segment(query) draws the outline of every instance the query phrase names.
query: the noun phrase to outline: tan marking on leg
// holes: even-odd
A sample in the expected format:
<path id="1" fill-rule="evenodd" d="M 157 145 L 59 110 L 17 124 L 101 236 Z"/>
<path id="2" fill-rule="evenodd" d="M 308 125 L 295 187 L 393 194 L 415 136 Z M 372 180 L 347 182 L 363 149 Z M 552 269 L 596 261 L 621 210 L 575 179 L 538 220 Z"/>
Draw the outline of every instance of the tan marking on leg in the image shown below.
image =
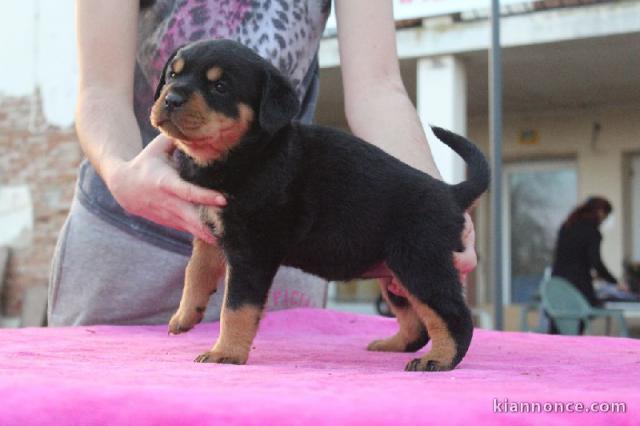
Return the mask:
<path id="1" fill-rule="evenodd" d="M 171 66 L 172 71 L 176 74 L 180 74 L 184 68 L 185 64 L 185 60 L 183 58 L 179 57 L 173 61 L 173 62 Z"/>
<path id="2" fill-rule="evenodd" d="M 213 82 L 218 80 L 222 77 L 223 71 L 221 67 L 214 66 L 207 71 L 206 76 L 208 80 Z"/>
<path id="3" fill-rule="evenodd" d="M 432 348 L 428 353 L 419 359 L 411 362 L 407 365 L 407 370 L 420 371 L 448 370 L 453 367 L 453 360 L 457 353 L 457 346 L 454 340 L 451 336 L 448 328 L 445 322 L 435 311 L 412 295 L 409 295 L 409 300 L 413 308 L 426 327 L 432 343 Z"/>
<path id="4" fill-rule="evenodd" d="M 177 311 L 169 322 L 169 334 L 178 334 L 189 330 L 202 320 L 211 294 L 216 291 L 218 281 L 224 275 L 226 260 L 222 251 L 216 244 L 212 245 L 196 238 L 193 244 L 193 251 L 185 272 L 185 282 L 181 301 Z"/>
<path id="5" fill-rule="evenodd" d="M 395 306 L 390 302 L 387 289 L 391 286 L 398 286 L 404 289 L 396 277 L 393 281 L 389 278 L 384 279 L 378 279 L 383 297 L 386 301 L 397 320 L 400 328 L 396 334 L 386 339 L 381 339 L 373 341 L 367 346 L 367 350 L 372 351 L 397 352 L 405 352 L 408 345 L 422 338 L 422 324 L 419 317 L 410 305 L 404 308 L 399 308 Z M 407 294 L 405 289 L 404 294 Z"/>
<path id="6" fill-rule="evenodd" d="M 220 335 L 217 341 L 214 345 L 211 350 L 202 354 L 196 358 L 195 362 L 225 363 L 228 364 L 244 364 L 247 362 L 252 342 L 255 337 L 261 317 L 263 309 L 253 305 L 245 305 L 236 309 L 229 309 L 225 296 L 225 302 L 222 309 L 220 322 L 221 326 Z M 228 270 L 226 281 L 228 286 L 229 276 L 230 272 Z"/>

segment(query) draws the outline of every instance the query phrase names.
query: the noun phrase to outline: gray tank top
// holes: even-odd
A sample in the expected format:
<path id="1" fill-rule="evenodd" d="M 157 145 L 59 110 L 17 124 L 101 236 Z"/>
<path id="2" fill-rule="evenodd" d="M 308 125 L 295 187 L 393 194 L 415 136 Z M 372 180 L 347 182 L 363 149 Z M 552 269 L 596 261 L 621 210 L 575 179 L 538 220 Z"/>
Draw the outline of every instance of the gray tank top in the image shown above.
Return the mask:
<path id="1" fill-rule="evenodd" d="M 156 0 L 149 6 L 141 10 L 138 29 L 138 46 L 134 82 L 134 111 L 145 147 L 158 133 L 149 123 L 149 115 L 156 86 L 165 62 L 175 49 L 191 41 L 223 38 L 236 40 L 253 49 L 288 76 L 296 90 L 302 106 L 297 120 L 308 123 L 312 121 L 318 96 L 319 70 L 317 56 L 319 44 L 330 9 L 331 0 Z M 77 197 L 84 206 L 95 214 L 127 232 L 156 245 L 187 256 L 191 253 L 191 235 L 155 224 L 140 217 L 128 214 L 113 198 L 103 181 L 88 161 L 84 160 L 80 166 Z"/>

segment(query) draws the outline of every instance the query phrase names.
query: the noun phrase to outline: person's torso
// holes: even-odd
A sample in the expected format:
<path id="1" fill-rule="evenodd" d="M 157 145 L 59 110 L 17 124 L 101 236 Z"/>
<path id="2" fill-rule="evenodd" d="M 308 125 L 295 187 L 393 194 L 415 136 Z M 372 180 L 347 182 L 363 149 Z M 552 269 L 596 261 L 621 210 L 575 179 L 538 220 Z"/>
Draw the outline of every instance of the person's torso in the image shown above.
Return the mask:
<path id="1" fill-rule="evenodd" d="M 302 107 L 297 120 L 308 123 L 312 121 L 318 93 L 318 73 L 317 52 L 319 44 L 330 9 L 330 0 L 293 1 L 289 0 L 217 0 L 213 1 L 185 0 L 157 0 L 140 12 L 138 34 L 138 46 L 134 82 L 134 110 L 144 145 L 148 144 L 158 133 L 149 123 L 149 115 L 154 93 L 164 64 L 174 50 L 188 42 L 211 38 L 224 38 L 236 40 L 248 46 L 267 59 L 289 78 L 297 93 Z M 85 206 L 104 219 L 155 244 L 186 255 L 190 254 L 190 235 L 157 225 L 139 217 L 127 214 L 112 197 L 104 183 L 89 162 L 85 160 L 80 169 L 78 198 Z"/>
<path id="2" fill-rule="evenodd" d="M 596 225 L 586 220 L 579 220 L 569 226 L 564 224 L 559 232 L 557 240 L 553 272 L 556 275 L 591 281 L 591 260 L 589 257 L 589 246 L 593 243 L 593 239 L 597 239 L 599 234 Z"/>

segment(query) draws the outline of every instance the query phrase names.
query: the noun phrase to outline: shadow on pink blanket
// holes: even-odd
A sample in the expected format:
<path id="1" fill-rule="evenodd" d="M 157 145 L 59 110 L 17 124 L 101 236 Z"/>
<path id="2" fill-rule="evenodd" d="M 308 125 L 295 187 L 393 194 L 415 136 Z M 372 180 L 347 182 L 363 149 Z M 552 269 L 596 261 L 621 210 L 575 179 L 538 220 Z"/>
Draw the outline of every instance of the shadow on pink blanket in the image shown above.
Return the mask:
<path id="1" fill-rule="evenodd" d="M 402 370 L 413 354 L 370 353 L 364 350 L 370 340 L 395 333 L 395 320 L 323 310 L 299 309 L 269 313 L 263 321 L 247 366 L 196 364 L 192 359 L 210 347 L 218 333 L 218 324 L 203 324 L 185 335 L 167 336 L 166 326 L 102 326 L 47 329 L 0 329 L 0 424 L 30 425 L 35 424 L 158 424 L 411 424 L 586 424 L 638 424 L 640 417 L 640 340 L 599 337 L 566 337 L 476 330 L 470 352 L 455 371 L 440 373 L 407 373 Z M 580 403 L 588 413 L 568 413 L 580 409 Z"/>

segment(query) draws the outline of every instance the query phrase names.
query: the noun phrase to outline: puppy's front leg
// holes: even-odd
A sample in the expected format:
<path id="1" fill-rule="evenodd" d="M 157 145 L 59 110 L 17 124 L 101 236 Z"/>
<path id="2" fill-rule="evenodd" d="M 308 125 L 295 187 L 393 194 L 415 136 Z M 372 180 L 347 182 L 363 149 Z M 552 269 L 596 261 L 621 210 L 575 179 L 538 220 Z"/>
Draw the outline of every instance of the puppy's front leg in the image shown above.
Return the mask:
<path id="1" fill-rule="evenodd" d="M 218 281 L 224 275 L 226 261 L 222 251 L 216 244 L 212 245 L 196 238 L 193 244 L 193 251 L 185 273 L 185 283 L 181 300 L 178 310 L 169 321 L 169 334 L 178 334 L 189 330 L 202 320 L 210 295 L 216 291 Z"/>
<path id="2" fill-rule="evenodd" d="M 219 338 L 211 350 L 204 353 L 196 358 L 195 362 L 203 362 L 233 364 L 243 364 L 247 362 L 251 345 L 256 334 L 261 316 L 273 278 L 277 270 L 277 264 L 264 268 L 244 259 L 240 262 L 230 262 L 227 271 L 225 282 L 225 296 L 220 319 L 221 327 Z"/>

